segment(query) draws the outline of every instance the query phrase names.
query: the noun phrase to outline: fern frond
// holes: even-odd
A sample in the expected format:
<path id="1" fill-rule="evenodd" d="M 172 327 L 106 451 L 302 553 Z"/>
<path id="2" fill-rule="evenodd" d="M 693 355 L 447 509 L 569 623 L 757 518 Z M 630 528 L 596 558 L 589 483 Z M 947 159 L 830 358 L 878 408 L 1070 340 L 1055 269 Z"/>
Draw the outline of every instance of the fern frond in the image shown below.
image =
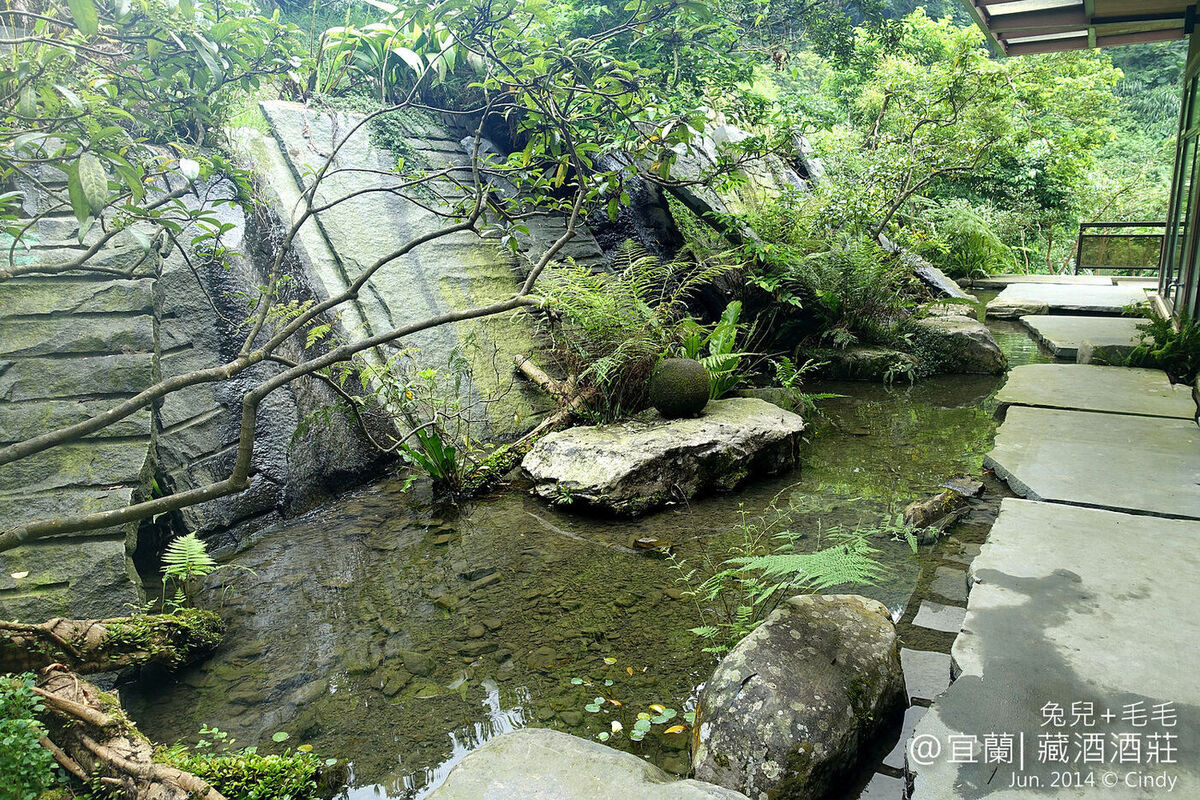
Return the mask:
<path id="1" fill-rule="evenodd" d="M 163 554 L 163 573 L 165 577 L 183 580 L 194 577 L 205 577 L 217 568 L 217 563 L 208 552 L 206 544 L 193 532 L 170 541 Z"/>

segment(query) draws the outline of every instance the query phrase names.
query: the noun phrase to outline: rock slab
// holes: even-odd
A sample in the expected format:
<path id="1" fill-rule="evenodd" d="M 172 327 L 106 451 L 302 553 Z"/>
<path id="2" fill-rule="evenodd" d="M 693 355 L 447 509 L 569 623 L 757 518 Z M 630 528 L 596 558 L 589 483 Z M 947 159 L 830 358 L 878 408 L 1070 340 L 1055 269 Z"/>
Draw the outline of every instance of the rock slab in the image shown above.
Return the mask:
<path id="1" fill-rule="evenodd" d="M 558 731 L 531 728 L 519 730 L 496 737 L 462 760 L 449 774 L 445 782 L 428 796 L 428 800 L 629 800 L 748 800 L 742 793 L 694 780 L 675 780 L 659 769 L 634 755 Z"/>
<path id="2" fill-rule="evenodd" d="M 1019 283 L 1009 285 L 987 305 L 988 316 L 1014 318 L 1026 314 L 1053 313 L 1090 313 L 1120 316 L 1126 307 L 1145 303 L 1147 299 L 1145 290 L 1136 286 L 1103 286 Z"/>
<path id="3" fill-rule="evenodd" d="M 1017 493 L 1028 498 L 1164 516 L 1200 519 L 1200 429 L 1190 420 L 1012 406 L 998 430 L 994 448 L 984 462 Z"/>
<path id="4" fill-rule="evenodd" d="M 1017 367 L 1010 372 L 1007 382 L 997 394 L 997 402 L 1002 406 L 1015 405 L 1103 412 L 1145 416 L 1191 419 L 1196 415 L 1196 407 L 1188 387 L 1172 385 L 1164 372 L 1158 370 L 1074 364 L 1031 364 Z"/>
<path id="5" fill-rule="evenodd" d="M 1200 683 L 1195 679 L 1194 643 L 1200 635 L 1200 621 L 1195 613 L 1195 576 L 1200 570 L 1200 523 L 1012 499 L 1003 500 L 997 521 L 972 569 L 975 578 L 964 627 L 952 649 L 959 676 L 916 726 L 917 737 L 933 738 L 943 746 L 940 755 L 917 765 L 910 754 L 909 769 L 916 773 L 913 800 L 1035 800 L 1039 798 L 1082 800 L 1194 797 L 1200 782 L 1200 740 L 1191 735 L 1200 727 Z M 1042 709 L 1050 701 L 1066 707 L 1069 722 L 1072 702 L 1093 702 L 1097 719 L 1085 732 L 1102 734 L 1110 746 L 1116 735 L 1132 733 L 1145 742 L 1154 733 L 1172 732 L 1177 738 L 1173 764 L 1067 764 L 1038 760 L 1038 735 L 1048 731 Z M 949 736 L 983 737 L 992 732 L 1024 733 L 1024 758 L 1006 764 L 949 757 Z M 1128 704 L 1150 709 L 1161 703 L 1172 703 L 1178 715 L 1175 727 L 1161 727 L 1153 722 L 1137 729 L 1121 718 Z M 1052 788 L 1052 771 L 1095 769 L 1095 786 Z M 1165 773 L 1179 780 L 1172 793 L 1161 787 L 1124 784 L 1127 772 Z M 1117 787 L 1102 787 L 1101 776 L 1110 769 L 1122 780 Z M 1069 735 L 1085 731 L 1082 725 L 1057 729 Z M 1113 721 L 1101 718 L 1108 708 L 1117 714 Z M 1013 788 L 1014 775 L 1027 782 Z"/>
<path id="6" fill-rule="evenodd" d="M 789 599 L 723 659 L 701 693 L 693 736 L 692 764 L 695 778 L 738 790 L 755 799 L 794 800 L 821 797 L 857 764 L 864 749 L 881 724 L 904 708 L 904 686 L 896 633 L 887 609 L 876 601 L 853 595 L 807 595 Z"/>
<path id="7" fill-rule="evenodd" d="M 535 481 L 534 493 L 558 505 L 581 504 L 629 517 L 709 491 L 730 491 L 757 474 L 777 474 L 795 466 L 798 440 L 805 426 L 801 417 L 762 400 L 751 398 L 731 398 L 710 402 L 699 417 L 667 421 L 652 411 L 632 421 L 614 425 L 572 428 L 543 437 L 523 459 L 522 468 Z"/>
<path id="8" fill-rule="evenodd" d="M 1020 322 L 1059 359 L 1075 360 L 1082 342 L 1090 341 L 1095 345 L 1111 346 L 1115 345 L 1132 347 L 1141 337 L 1137 326 L 1145 321 L 1131 317 L 1109 317 L 1062 315 L 1021 316 Z"/>

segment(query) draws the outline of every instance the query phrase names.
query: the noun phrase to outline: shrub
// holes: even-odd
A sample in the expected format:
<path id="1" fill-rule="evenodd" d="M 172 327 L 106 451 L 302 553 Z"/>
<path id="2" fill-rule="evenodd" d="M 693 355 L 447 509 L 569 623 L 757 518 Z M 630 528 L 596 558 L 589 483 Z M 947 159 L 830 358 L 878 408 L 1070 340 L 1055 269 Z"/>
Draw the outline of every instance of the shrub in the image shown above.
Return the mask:
<path id="1" fill-rule="evenodd" d="M 1016 263 L 1012 250 L 1000 239 L 982 210 L 957 201 L 952 201 L 944 205 L 936 206 L 921 216 L 928 227 L 928 236 L 915 246 L 914 250 L 952 278 L 971 278 L 1015 269 Z"/>
<path id="2" fill-rule="evenodd" d="M 596 412 L 601 418 L 610 419 L 645 408 L 650 377 L 659 359 L 682 349 L 685 327 L 688 300 L 696 291 L 726 269 L 660 261 L 634 247 L 625 246 L 615 260 L 615 274 L 600 273 L 579 265 L 567 266 L 545 278 L 544 306 L 551 310 L 547 327 L 555 355 L 566 372 L 575 377 L 579 388 L 594 390 L 598 401 Z"/>
<path id="3" fill-rule="evenodd" d="M 32 674 L 27 673 L 19 675 L 0 675 L 0 800 L 33 800 L 57 781 L 55 762 L 50 752 L 39 743 L 40 738 L 46 735 L 46 730 L 36 716 L 44 708 L 32 690 L 36 680 Z"/>
<path id="4" fill-rule="evenodd" d="M 1128 366 L 1162 369 L 1176 382 L 1192 382 L 1200 371 L 1200 323 L 1185 313 L 1178 319 L 1178 328 L 1172 320 L 1151 316 L 1144 323 L 1137 325 L 1141 335 L 1141 340 L 1128 357 Z"/>
<path id="5" fill-rule="evenodd" d="M 262 755 L 253 747 L 223 752 L 207 751 L 215 746 L 228 747 L 234 743 L 225 732 L 205 726 L 200 733 L 207 737 L 199 740 L 196 751 L 181 744 L 159 749 L 156 754 L 156 761 L 187 771 L 206 781 L 230 800 L 321 800 L 337 792 L 339 776 L 337 759 L 322 759 L 312 753 L 310 745 L 302 745 L 295 750 L 288 749 L 282 754 Z M 288 736 L 282 732 L 275 734 L 275 741 L 284 741 Z"/>

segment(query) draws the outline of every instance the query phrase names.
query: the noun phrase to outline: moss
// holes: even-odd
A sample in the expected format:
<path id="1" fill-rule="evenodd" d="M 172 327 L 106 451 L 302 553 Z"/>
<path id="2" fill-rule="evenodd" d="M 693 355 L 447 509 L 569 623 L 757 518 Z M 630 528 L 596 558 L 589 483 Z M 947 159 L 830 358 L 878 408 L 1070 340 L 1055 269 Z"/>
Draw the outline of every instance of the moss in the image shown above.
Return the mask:
<path id="1" fill-rule="evenodd" d="M 650 381 L 649 392 L 650 402 L 658 412 L 668 419 L 694 416 L 702 411 L 709 399 L 710 381 L 708 372 L 700 362 L 689 359 L 664 359 L 657 367 Z"/>

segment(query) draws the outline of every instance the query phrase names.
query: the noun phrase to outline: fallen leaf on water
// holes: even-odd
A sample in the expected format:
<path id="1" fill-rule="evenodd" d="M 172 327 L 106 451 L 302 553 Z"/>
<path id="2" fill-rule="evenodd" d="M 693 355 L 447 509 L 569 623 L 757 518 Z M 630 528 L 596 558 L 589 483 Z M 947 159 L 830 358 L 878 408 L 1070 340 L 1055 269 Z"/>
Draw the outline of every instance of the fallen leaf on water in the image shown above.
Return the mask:
<path id="1" fill-rule="evenodd" d="M 687 730 L 686 726 L 682 725 L 675 725 L 668 728 L 663 732 L 666 734 L 673 734 L 685 732 Z"/>

